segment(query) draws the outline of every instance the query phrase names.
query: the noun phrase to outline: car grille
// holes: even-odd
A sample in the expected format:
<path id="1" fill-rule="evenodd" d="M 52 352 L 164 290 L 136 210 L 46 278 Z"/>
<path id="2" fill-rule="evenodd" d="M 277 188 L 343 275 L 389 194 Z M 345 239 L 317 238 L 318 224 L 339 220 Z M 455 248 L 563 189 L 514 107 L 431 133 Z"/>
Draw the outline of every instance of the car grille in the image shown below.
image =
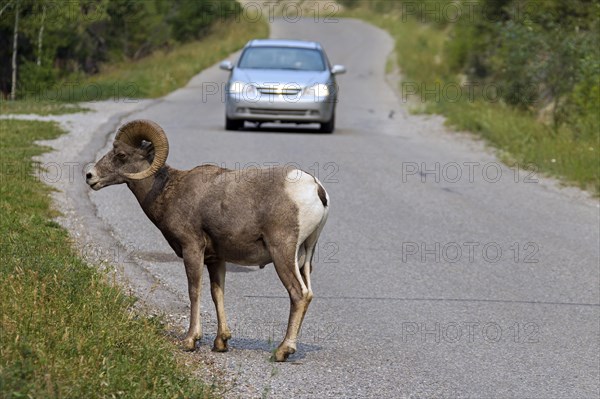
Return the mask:
<path id="1" fill-rule="evenodd" d="M 258 91 L 262 94 L 273 95 L 280 95 L 278 94 L 289 96 L 295 96 L 299 94 L 301 90 L 299 87 L 257 87 Z"/>
<path id="2" fill-rule="evenodd" d="M 280 109 L 276 109 L 254 108 L 249 108 L 248 110 L 250 114 L 255 115 L 271 115 L 278 116 L 276 115 L 284 116 L 282 115 L 289 116 L 304 116 L 309 115 L 309 110 L 300 110 Z"/>

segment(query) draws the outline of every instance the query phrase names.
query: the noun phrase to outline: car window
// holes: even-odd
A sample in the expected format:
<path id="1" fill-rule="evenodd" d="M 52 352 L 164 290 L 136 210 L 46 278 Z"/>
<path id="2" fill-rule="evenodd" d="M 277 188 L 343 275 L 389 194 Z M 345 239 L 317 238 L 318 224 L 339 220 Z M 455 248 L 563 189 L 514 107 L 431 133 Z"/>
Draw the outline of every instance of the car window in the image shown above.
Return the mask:
<path id="1" fill-rule="evenodd" d="M 325 65 L 322 54 L 318 50 L 300 48 L 278 47 L 249 47 L 244 52 L 238 66 L 239 68 L 262 69 L 285 69 L 309 71 L 321 71 L 325 70 Z"/>

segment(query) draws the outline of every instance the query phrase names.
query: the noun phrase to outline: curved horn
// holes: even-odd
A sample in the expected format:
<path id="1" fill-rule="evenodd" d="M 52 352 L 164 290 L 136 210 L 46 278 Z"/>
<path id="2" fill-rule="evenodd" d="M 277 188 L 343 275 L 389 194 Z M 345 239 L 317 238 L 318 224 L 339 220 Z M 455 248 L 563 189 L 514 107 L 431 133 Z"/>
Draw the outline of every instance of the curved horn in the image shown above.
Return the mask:
<path id="1" fill-rule="evenodd" d="M 138 173 L 126 173 L 125 176 L 134 180 L 142 180 L 155 174 L 165 163 L 168 155 L 169 147 L 166 135 L 161 127 L 153 121 L 147 120 L 134 120 L 125 124 L 119 128 L 114 141 L 122 141 L 131 146 L 138 147 L 143 140 L 151 142 L 154 147 L 155 152 L 153 161 L 150 167 Z"/>

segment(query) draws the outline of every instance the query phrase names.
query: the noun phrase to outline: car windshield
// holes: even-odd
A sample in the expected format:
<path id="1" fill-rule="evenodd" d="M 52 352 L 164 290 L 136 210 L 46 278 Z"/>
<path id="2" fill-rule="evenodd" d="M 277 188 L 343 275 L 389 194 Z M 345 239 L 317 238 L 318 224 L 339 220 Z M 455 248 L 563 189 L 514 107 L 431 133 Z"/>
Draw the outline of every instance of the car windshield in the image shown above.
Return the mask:
<path id="1" fill-rule="evenodd" d="M 282 69 L 308 71 L 321 71 L 325 70 L 325 65 L 322 54 L 317 50 L 301 48 L 279 47 L 249 47 L 244 52 L 238 66 L 239 68 L 262 69 Z"/>

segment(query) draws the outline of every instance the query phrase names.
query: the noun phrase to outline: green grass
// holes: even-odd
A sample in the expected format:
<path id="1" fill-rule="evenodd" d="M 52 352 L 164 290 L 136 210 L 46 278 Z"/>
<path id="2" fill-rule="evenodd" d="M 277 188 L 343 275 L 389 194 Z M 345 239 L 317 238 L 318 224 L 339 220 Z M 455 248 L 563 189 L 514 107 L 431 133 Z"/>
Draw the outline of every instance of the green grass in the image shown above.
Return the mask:
<path id="1" fill-rule="evenodd" d="M 42 101 L 22 100 L 12 101 L 0 99 L 0 115 L 7 114 L 27 114 L 50 115 L 57 115 L 87 111 L 85 108 L 78 104 L 72 104 L 53 101 Z"/>
<path id="2" fill-rule="evenodd" d="M 443 95 L 449 84 L 460 84 L 465 77 L 455 75 L 450 71 L 449 64 L 444 58 L 444 46 L 451 33 L 452 26 L 440 27 L 421 23 L 410 17 L 404 17 L 392 11 L 382 15 L 366 8 L 358 8 L 344 12 L 344 16 L 362 19 L 387 31 L 395 41 L 395 60 L 401 69 L 403 80 L 399 89 L 416 111 L 443 114 L 446 118 L 446 124 L 456 129 L 467 130 L 476 133 L 499 150 L 501 158 L 509 164 L 517 163 L 522 168 L 530 168 L 560 178 L 566 183 L 600 194 L 600 168 L 599 162 L 600 138 L 598 134 L 582 134 L 577 126 L 565 126 L 555 127 L 543 123 L 537 115 L 510 107 L 499 101 L 486 101 L 479 96 L 469 97 L 467 87 L 462 90 L 463 95 L 460 101 L 454 101 L 453 94 Z M 439 99 L 435 99 L 433 94 L 426 94 L 429 89 L 440 93 Z"/>
<path id="3" fill-rule="evenodd" d="M 565 181 L 591 191 L 596 195 L 600 194 L 598 140 L 590 139 L 575 139 L 573 130 L 563 126 L 556 130 L 538 121 L 529 113 L 512 109 L 502 104 L 490 104 L 479 101 L 473 102 L 449 103 L 438 103 L 432 110 L 443 114 L 447 117 L 448 124 L 456 128 L 477 133 L 498 149 L 501 159 L 510 165 L 518 164 L 520 168 L 532 169 L 536 172 L 540 171 L 550 175 L 560 177 Z"/>
<path id="4" fill-rule="evenodd" d="M 50 189 L 33 176 L 31 158 L 45 150 L 33 144 L 34 140 L 54 138 L 63 133 L 55 124 L 46 122 L 0 120 L 0 238 L 0 398 L 207 398 L 210 392 L 203 384 L 191 378 L 174 357 L 175 345 L 167 340 L 158 322 L 136 314 L 130 310 L 134 301 L 108 282 L 106 276 L 84 262 L 72 248 L 67 232 L 52 220 L 53 213 L 48 195 Z"/>

